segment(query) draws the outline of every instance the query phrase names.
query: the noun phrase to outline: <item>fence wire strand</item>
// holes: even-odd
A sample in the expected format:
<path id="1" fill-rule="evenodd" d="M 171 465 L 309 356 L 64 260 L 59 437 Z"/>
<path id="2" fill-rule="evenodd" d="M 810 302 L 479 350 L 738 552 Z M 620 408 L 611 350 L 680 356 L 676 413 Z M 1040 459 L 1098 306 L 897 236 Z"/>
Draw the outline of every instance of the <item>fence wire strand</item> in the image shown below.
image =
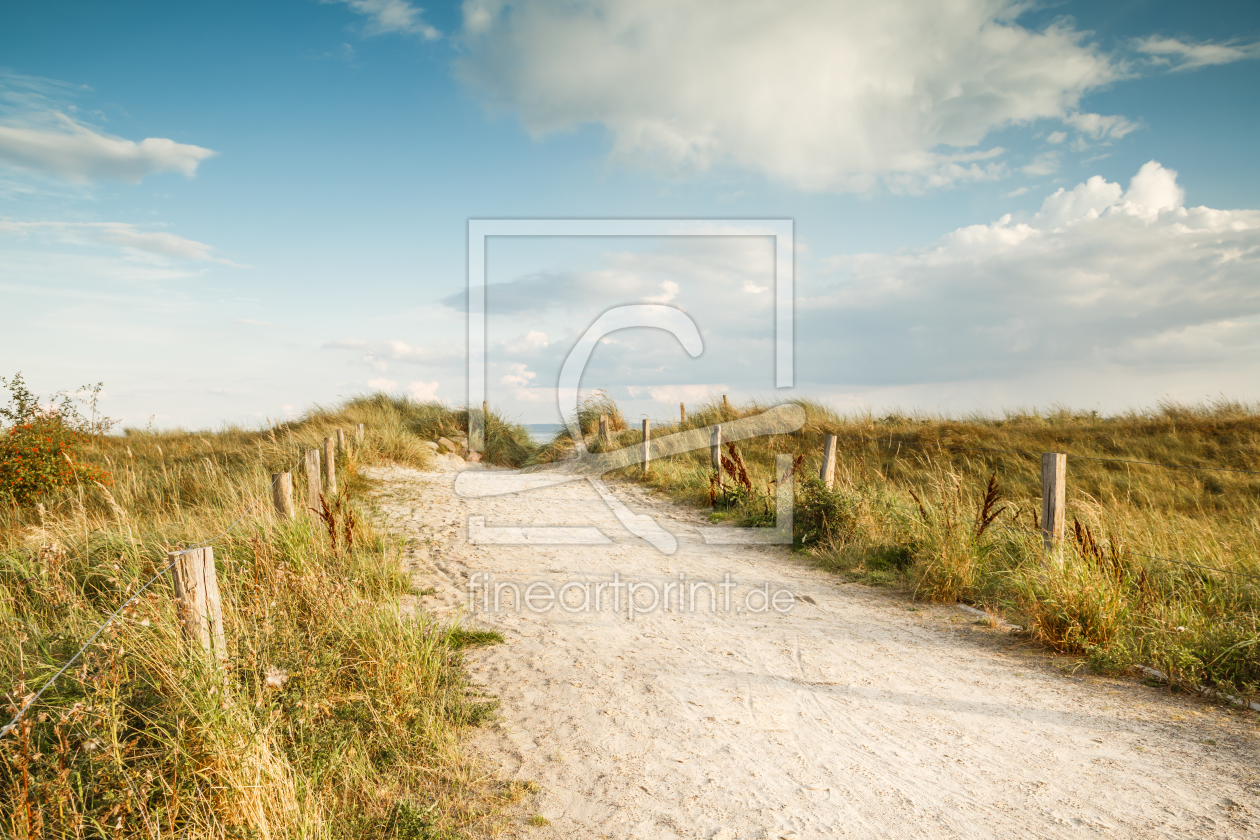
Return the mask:
<path id="1" fill-rule="evenodd" d="M 175 551 L 176 558 L 155 574 L 108 617 L 76 652 L 34 695 L 27 699 L 12 720 L 0 730 L 0 739 L 14 730 L 25 714 L 56 681 L 63 674 L 67 671 L 117 617 L 154 583 L 169 572 L 178 561 L 179 557 L 192 551 L 209 546 L 229 533 L 241 523 L 245 518 L 274 487 L 280 476 L 279 472 L 272 479 L 266 490 L 256 496 L 244 512 L 221 533 L 198 545 Z M 301 458 L 286 472 L 292 472 L 301 462 Z"/>
<path id="2" fill-rule="evenodd" d="M 1024 450 L 1004 449 L 1000 448 L 959 446 L 938 442 L 929 443 L 909 441 L 893 438 L 880 438 L 843 435 L 836 435 L 840 439 L 883 444 L 890 447 L 894 444 L 914 447 L 943 449 L 952 451 L 985 452 L 1015 454 L 1031 457 L 1039 457 L 1040 453 Z M 1198 471 L 1209 471 L 1260 475 L 1260 470 L 1250 470 L 1231 468 L 1186 465 L 1145 461 L 1130 459 L 1080 455 L 1069 452 L 1065 454 L 1070 458 L 1103 462 L 1113 462 Z"/>

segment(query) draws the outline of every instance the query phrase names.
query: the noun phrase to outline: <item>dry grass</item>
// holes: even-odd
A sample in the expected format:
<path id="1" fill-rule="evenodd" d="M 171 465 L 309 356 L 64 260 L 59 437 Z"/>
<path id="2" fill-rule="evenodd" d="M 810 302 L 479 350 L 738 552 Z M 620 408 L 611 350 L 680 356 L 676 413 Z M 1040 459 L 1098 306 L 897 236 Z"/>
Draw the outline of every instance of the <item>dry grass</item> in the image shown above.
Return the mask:
<path id="1" fill-rule="evenodd" d="M 109 613 L 164 567 L 167 550 L 201 543 L 226 529 L 269 484 L 271 472 L 286 468 L 336 428 L 367 424 L 367 440 L 340 460 L 341 494 L 330 503 L 327 520 L 302 514 L 293 523 L 277 520 L 266 495 L 215 548 L 230 657 L 226 670 L 208 665 L 180 640 L 166 576 L 134 602 L 33 707 L 13 734 L 0 741 L 0 835 L 7 837 L 267 838 L 452 837 L 492 832 L 500 805 L 520 791 L 487 781 L 459 749 L 459 731 L 491 715 L 494 701 L 468 692 L 459 651 L 477 640 L 425 617 L 404 620 L 396 601 L 411 590 L 395 544 L 374 527 L 360 467 L 389 460 L 423 466 L 430 454 L 412 426 L 418 418 L 453 420 L 429 406 L 378 397 L 320 410 L 269 431 L 142 433 L 93 439 L 85 459 L 114 473 L 114 487 L 77 486 L 39 509 L 0 508 L 0 663 L 5 719 L 77 650 Z M 300 475 L 295 475 L 299 509 L 310 507 Z"/>
<path id="2" fill-rule="evenodd" d="M 816 402 L 800 401 L 808 420 L 800 432 L 739 443 L 752 491 L 744 492 L 729 480 L 710 517 L 763 525 L 773 514 L 773 462 L 778 452 L 803 457 L 796 502 L 796 541 L 823 566 L 865 582 L 901 585 L 921 599 L 983 603 L 1005 612 L 1046 645 L 1087 655 L 1099 670 L 1119 671 L 1136 662 L 1158 668 L 1184 687 L 1212 685 L 1243 693 L 1260 691 L 1260 475 L 1164 468 L 1093 457 L 1260 471 L 1260 408 L 1229 402 L 1190 407 L 1171 405 L 1109 417 L 1063 410 L 1011 412 L 1001 418 L 951 418 L 927 415 L 843 416 Z M 1053 557 L 1046 557 L 1034 526 L 1040 509 L 1040 453 L 1068 451 L 1068 538 Z M 649 476 L 627 468 L 620 477 L 646 483 L 683 502 L 708 507 L 712 474 L 707 451 L 654 460 Z M 764 402 L 733 406 L 712 403 L 688 408 L 688 429 L 764 411 Z M 825 434 L 839 435 L 837 482 L 825 489 L 816 478 Z M 677 430 L 677 422 L 653 423 L 655 436 Z M 638 443 L 638 432 L 620 434 L 617 445 Z"/>

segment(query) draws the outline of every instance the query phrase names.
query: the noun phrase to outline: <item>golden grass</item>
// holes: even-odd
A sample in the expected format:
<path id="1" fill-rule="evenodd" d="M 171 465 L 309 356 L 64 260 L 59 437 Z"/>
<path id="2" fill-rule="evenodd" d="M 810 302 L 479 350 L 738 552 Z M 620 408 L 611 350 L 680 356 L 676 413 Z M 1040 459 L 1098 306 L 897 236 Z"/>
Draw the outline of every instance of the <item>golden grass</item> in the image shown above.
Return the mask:
<path id="1" fill-rule="evenodd" d="M 1005 611 L 1040 641 L 1061 650 L 1087 654 L 1098 669 L 1117 671 L 1136 663 L 1157 667 L 1185 688 L 1210 684 L 1246 694 L 1260 691 L 1260 474 L 1203 471 L 1128 463 L 1134 461 L 1260 471 L 1260 408 L 1227 401 L 1198 406 L 1169 405 L 1110 417 L 1064 410 L 1011 412 L 1001 417 L 952 418 L 928 415 L 844 416 L 817 402 L 801 400 L 807 419 L 800 432 L 737 443 L 755 492 L 721 498 L 711 517 L 763 524 L 772 513 L 774 456 L 781 452 L 803 457 L 796 499 L 795 529 L 798 548 L 811 552 L 820 565 L 867 582 L 902 585 L 918 599 L 983 603 Z M 1068 537 L 1053 556 L 1047 557 L 1033 525 L 1040 511 L 1040 453 L 1068 452 Z M 620 477 L 650 485 L 680 501 L 707 507 L 712 472 L 707 451 L 655 460 L 647 477 L 630 467 Z M 726 406 L 715 402 L 688 408 L 687 429 L 764 411 L 769 402 Z M 825 434 L 839 436 L 837 482 L 829 491 L 816 478 Z M 1001 492 L 988 509 L 1003 511 L 979 533 L 990 478 Z M 669 421 L 654 425 L 654 436 L 667 434 L 680 426 Z M 637 443 L 639 433 L 620 434 L 617 446 Z"/>
<path id="2" fill-rule="evenodd" d="M 114 486 L 82 485 L 46 500 L 43 509 L 0 508 L 0 644 L 4 721 L 73 654 L 110 613 L 165 567 L 167 550 L 201 543 L 227 529 L 259 494 L 262 498 L 214 548 L 230 653 L 227 671 L 208 665 L 180 639 L 165 574 L 121 614 L 0 743 L 0 834 L 6 837 L 281 838 L 457 837 L 494 831 L 500 805 L 520 791 L 486 780 L 459 748 L 459 731 L 491 715 L 494 701 L 469 694 L 460 657 L 467 635 L 425 617 L 403 618 L 397 600 L 412 591 L 400 562 L 400 547 L 375 528 L 360 469 L 387 460 L 423 466 L 430 454 L 414 427 L 416 419 L 459 422 L 431 407 L 378 396 L 313 410 L 300 420 L 266 431 L 174 432 L 93 438 L 83 458 L 114 473 Z M 291 466 L 338 427 L 350 430 L 356 422 L 367 425 L 367 440 L 339 460 L 341 495 L 332 501 L 330 523 L 303 513 L 290 523 L 276 518 L 266 493 L 272 472 Z M 299 511 L 309 507 L 301 475 L 294 475 Z"/>

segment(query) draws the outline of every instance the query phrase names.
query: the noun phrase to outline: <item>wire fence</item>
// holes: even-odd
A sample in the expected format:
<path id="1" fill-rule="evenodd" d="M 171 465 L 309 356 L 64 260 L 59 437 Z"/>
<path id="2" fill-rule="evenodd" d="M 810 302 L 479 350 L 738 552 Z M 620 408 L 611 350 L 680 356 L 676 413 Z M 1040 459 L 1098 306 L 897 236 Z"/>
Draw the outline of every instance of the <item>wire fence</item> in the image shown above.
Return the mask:
<path id="1" fill-rule="evenodd" d="M 173 560 L 151 577 L 104 621 L 66 663 L 47 680 L 38 691 L 27 697 L 17 714 L 0 731 L 0 738 L 4 737 L 16 727 L 26 713 L 43 695 L 79 658 L 128 606 L 132 604 L 159 579 L 170 573 L 182 555 L 204 548 L 221 539 L 235 529 L 274 488 L 282 473 L 276 473 L 267 488 L 255 497 L 241 514 L 221 533 L 195 546 L 190 546 L 173 553 Z M 301 463 L 300 459 L 285 472 L 291 472 Z"/>
<path id="2" fill-rule="evenodd" d="M 1042 453 L 1025 450 L 1006 449 L 1000 448 L 959 446 L 941 442 L 932 442 L 910 441 L 894 438 L 870 437 L 846 435 L 836 435 L 838 439 L 858 441 L 883 444 L 890 447 L 894 444 L 915 447 L 956 451 L 1013 454 L 1029 457 L 1040 457 Z M 1205 471 L 1260 475 L 1260 470 L 1250 470 L 1231 468 L 1176 464 L 1129 459 L 1082 455 L 1069 452 L 1065 454 L 1072 459 L 1133 464 L 1196 471 Z"/>
<path id="3" fill-rule="evenodd" d="M 890 437 L 873 437 L 846 435 L 836 435 L 837 439 L 879 444 L 890 448 L 895 445 L 955 451 L 1009 454 L 1040 458 L 1043 453 L 1022 450 L 995 448 L 958 446 L 939 442 L 928 442 L 908 441 Z M 1229 468 L 1186 465 L 1064 453 L 1070 458 L 1095 461 L 1135 464 L 1173 469 L 1210 471 L 1260 475 L 1260 471 Z M 1234 570 L 1208 566 L 1181 559 L 1149 554 L 1131 549 L 1126 549 L 1130 553 L 1147 558 L 1228 575 L 1260 580 L 1260 575 Z M 1017 528 L 1029 534 L 1037 533 L 1027 529 Z M 1013 530 L 1011 525 L 1001 526 Z"/>

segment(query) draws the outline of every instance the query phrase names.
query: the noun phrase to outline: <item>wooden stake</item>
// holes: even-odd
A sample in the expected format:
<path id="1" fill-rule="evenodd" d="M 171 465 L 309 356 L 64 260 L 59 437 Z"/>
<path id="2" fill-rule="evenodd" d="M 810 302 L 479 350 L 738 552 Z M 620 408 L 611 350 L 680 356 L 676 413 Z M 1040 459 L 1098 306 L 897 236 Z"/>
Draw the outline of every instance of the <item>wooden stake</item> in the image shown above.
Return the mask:
<path id="1" fill-rule="evenodd" d="M 827 488 L 831 488 L 834 482 L 834 477 L 836 462 L 837 435 L 828 434 L 825 438 L 822 463 L 820 471 L 820 478 Z"/>
<path id="2" fill-rule="evenodd" d="M 334 440 L 330 437 L 324 439 L 324 477 L 327 488 L 327 494 L 331 496 L 337 493 Z"/>
<path id="3" fill-rule="evenodd" d="M 343 455 L 346 451 L 346 440 L 345 433 L 343 429 L 338 428 L 336 431 L 336 440 L 337 452 Z"/>
<path id="4" fill-rule="evenodd" d="M 611 445 L 611 436 L 609 428 L 609 420 L 608 415 L 601 414 L 598 419 L 598 434 L 601 441 L 606 447 Z"/>
<path id="5" fill-rule="evenodd" d="M 365 429 L 364 424 L 360 423 L 361 424 L 356 424 L 355 431 L 356 445 L 361 446 L 364 440 L 364 435 Z"/>
<path id="6" fill-rule="evenodd" d="M 645 417 L 642 421 L 642 469 L 645 474 L 650 470 L 650 421 Z"/>
<path id="7" fill-rule="evenodd" d="M 710 439 L 710 450 L 712 466 L 720 472 L 721 470 L 721 456 L 722 434 L 720 425 L 717 425 L 712 428 Z"/>
<path id="8" fill-rule="evenodd" d="M 723 412 L 725 413 L 730 411 L 730 406 L 728 400 L 727 395 L 723 394 L 722 398 L 722 402 Z"/>
<path id="9" fill-rule="evenodd" d="M 275 509 L 282 519 L 292 520 L 295 514 L 294 509 L 292 479 L 290 472 L 272 474 L 272 496 Z"/>
<path id="10" fill-rule="evenodd" d="M 318 513 L 322 492 L 320 470 L 320 455 L 317 449 L 307 450 L 305 458 L 305 468 L 308 486 L 307 508 Z"/>
<path id="11" fill-rule="evenodd" d="M 684 402 L 680 402 L 680 426 L 685 426 L 686 422 L 686 410 Z"/>
<path id="12" fill-rule="evenodd" d="M 1042 527 L 1043 540 L 1047 552 L 1063 539 L 1065 520 L 1066 463 L 1067 455 L 1063 453 L 1043 453 L 1041 464 L 1042 490 L 1043 494 Z"/>
<path id="13" fill-rule="evenodd" d="M 207 654 L 221 662 L 226 662 L 227 653 L 222 621 L 222 609 L 211 547 L 202 547 L 181 552 L 168 553 L 179 619 L 184 637 L 190 641 L 198 643 Z"/>

